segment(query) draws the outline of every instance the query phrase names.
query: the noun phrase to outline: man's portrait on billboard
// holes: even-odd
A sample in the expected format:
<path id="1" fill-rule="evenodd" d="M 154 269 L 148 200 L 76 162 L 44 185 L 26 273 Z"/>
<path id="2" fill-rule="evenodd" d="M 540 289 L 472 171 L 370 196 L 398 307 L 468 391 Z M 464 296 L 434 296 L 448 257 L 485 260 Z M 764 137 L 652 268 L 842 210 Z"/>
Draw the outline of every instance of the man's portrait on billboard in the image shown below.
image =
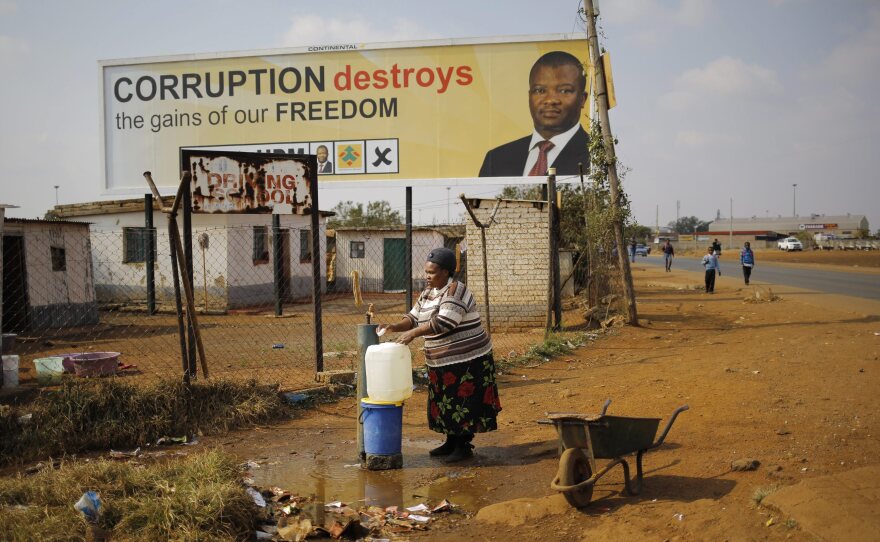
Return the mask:
<path id="1" fill-rule="evenodd" d="M 580 123 L 582 111 L 587 101 L 586 77 L 582 63 L 572 54 L 561 51 L 552 51 L 541 56 L 532 66 L 529 76 L 529 107 L 534 127 L 533 134 L 497 147 L 487 152 L 479 173 L 479 177 L 516 176 L 545 176 L 549 167 L 555 167 L 558 175 L 574 175 L 579 173 L 578 164 L 583 162 L 585 170 L 589 168 L 588 135 Z"/>

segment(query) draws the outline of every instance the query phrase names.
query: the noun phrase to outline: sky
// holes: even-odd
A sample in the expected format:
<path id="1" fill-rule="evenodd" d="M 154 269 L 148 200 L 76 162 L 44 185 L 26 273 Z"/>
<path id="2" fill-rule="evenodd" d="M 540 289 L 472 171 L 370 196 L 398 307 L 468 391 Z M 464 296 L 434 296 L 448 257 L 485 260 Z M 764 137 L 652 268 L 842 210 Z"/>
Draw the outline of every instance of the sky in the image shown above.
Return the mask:
<path id="1" fill-rule="evenodd" d="M 866 214 L 873 232 L 880 226 L 880 4 L 874 0 L 819 1 L 815 0 L 600 0 L 601 44 L 611 53 L 618 106 L 611 111 L 611 128 L 619 142 L 616 153 L 627 169 L 623 182 L 639 224 L 663 225 L 675 219 L 678 201 L 681 216 L 728 216 L 732 197 L 734 217 L 792 215 L 795 182 L 798 214 Z M 39 217 L 57 201 L 63 204 L 101 199 L 99 60 L 108 59 L 344 43 L 580 32 L 577 0 L 444 2 L 251 0 L 151 0 L 0 0 L 0 202 L 21 206 L 7 211 L 7 216 Z M 414 221 L 422 223 L 457 221 L 463 211 L 454 198 L 463 189 L 469 196 L 492 197 L 501 186 L 452 187 L 437 184 L 414 185 Z M 375 189 L 321 189 L 320 206 L 326 210 L 341 200 L 378 200 Z M 403 188 L 381 196 L 403 211 Z"/>

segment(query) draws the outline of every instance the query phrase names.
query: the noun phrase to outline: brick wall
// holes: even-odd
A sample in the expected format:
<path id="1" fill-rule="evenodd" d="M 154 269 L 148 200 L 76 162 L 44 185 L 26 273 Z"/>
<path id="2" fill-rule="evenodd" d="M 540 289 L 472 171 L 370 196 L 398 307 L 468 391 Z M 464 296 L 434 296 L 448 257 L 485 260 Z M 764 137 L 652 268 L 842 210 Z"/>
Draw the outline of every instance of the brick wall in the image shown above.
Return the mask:
<path id="1" fill-rule="evenodd" d="M 545 326 L 546 316 L 549 264 L 548 249 L 547 206 L 539 202 L 519 201 L 502 201 L 494 223 L 486 232 L 486 243 L 488 247 L 488 274 L 491 321 L 493 330 L 520 330 Z M 477 298 L 480 311 L 483 312 L 483 248 L 479 229 L 468 219 L 466 231 L 468 250 L 468 286 Z M 473 211 L 482 223 L 487 222 L 496 200 L 478 200 L 481 206 Z"/>

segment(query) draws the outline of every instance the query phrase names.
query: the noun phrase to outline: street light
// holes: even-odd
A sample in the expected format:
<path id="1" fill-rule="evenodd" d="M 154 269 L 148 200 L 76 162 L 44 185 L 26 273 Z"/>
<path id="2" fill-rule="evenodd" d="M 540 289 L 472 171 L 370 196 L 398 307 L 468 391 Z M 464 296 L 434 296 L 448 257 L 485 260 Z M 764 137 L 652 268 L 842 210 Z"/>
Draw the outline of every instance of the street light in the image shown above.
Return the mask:
<path id="1" fill-rule="evenodd" d="M 797 217 L 796 206 L 796 195 L 797 189 L 796 191 L 798 184 L 794 183 L 792 184 L 793 188 L 793 217 Z"/>

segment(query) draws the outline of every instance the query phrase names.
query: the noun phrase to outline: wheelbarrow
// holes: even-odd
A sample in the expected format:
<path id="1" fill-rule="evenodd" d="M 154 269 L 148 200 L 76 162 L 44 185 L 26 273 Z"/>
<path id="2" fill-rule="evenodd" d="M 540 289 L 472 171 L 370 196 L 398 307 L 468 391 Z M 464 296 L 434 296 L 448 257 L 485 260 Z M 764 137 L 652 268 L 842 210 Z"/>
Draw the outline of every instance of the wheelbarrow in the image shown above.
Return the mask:
<path id="1" fill-rule="evenodd" d="M 601 413 L 597 416 L 568 413 L 547 413 L 548 419 L 538 421 L 539 424 L 553 425 L 557 432 L 561 457 L 558 471 L 550 485 L 552 489 L 562 492 L 569 504 L 575 507 L 584 507 L 590 503 L 594 487 L 598 480 L 618 464 L 623 465 L 625 489 L 629 495 L 638 495 L 641 491 L 643 476 L 642 457 L 649 450 L 660 446 L 680 413 L 689 409 L 687 405 L 681 406 L 674 411 L 658 439 L 654 441 L 660 422 L 660 418 L 637 418 L 605 415 L 612 400 L 608 399 L 604 404 Z M 631 481 L 629 465 L 624 456 L 636 453 L 636 477 Z M 611 459 L 611 462 L 597 470 L 596 459 Z"/>

